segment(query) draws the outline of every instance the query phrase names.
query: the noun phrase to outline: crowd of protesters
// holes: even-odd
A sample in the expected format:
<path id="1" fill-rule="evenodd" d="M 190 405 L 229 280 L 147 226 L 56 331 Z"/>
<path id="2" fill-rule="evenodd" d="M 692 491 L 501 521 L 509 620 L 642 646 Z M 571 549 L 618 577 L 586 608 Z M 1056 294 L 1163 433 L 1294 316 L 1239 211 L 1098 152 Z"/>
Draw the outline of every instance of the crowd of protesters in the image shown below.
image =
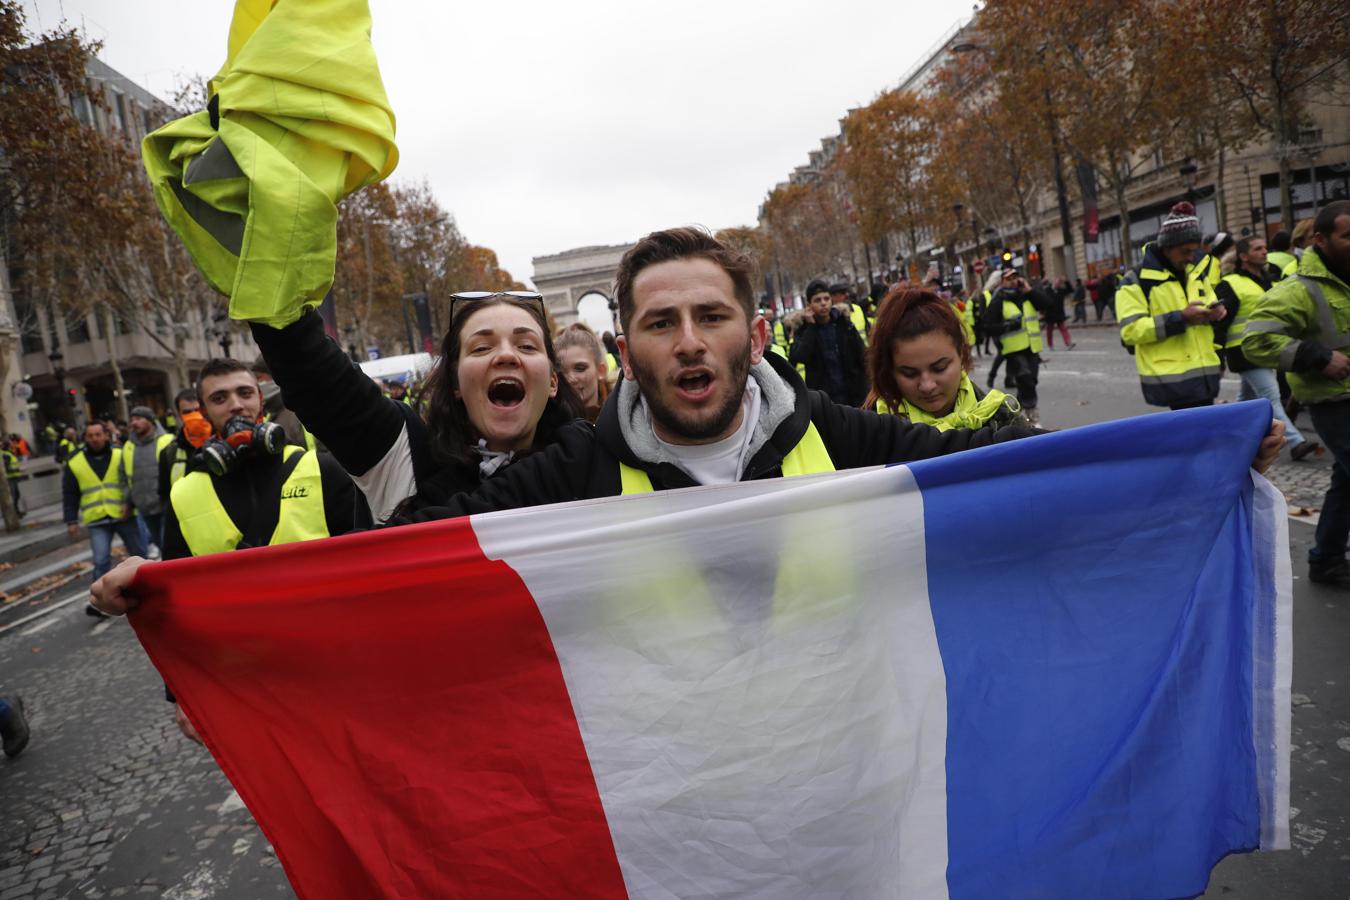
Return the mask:
<path id="1" fill-rule="evenodd" d="M 1073 347 L 1064 319 L 1065 285 L 1033 284 L 1011 266 L 993 274 L 984 290 L 966 298 L 951 294 L 937 278 L 873 286 L 861 297 L 841 283 L 811 282 L 802 308 L 785 317 L 761 315 L 751 288 L 752 262 L 699 229 L 679 228 L 650 234 L 624 255 L 615 284 L 621 334 L 598 336 L 582 324 L 554 330 L 541 295 L 527 291 L 455 293 L 437 364 L 424 384 L 378 383 L 359 370 L 311 311 L 286 327 L 251 326 L 263 358 L 256 372 L 232 360 L 211 361 L 177 408 L 178 427 L 170 432 L 135 408 L 121 448 L 105 423 L 92 423 L 67 468 L 67 521 L 89 530 L 101 574 L 115 533 L 134 557 L 94 583 L 90 609 L 95 614 L 120 614 L 137 602 L 130 585 L 145 546 L 130 517 L 135 510 L 167 558 L 205 554 L 499 509 L 916 460 L 1036 435 L 1035 376 L 1043 321 Z M 972 356 L 991 339 L 1008 369 L 1017 397 L 970 380 Z M 1253 464 L 1266 468 L 1283 446 L 1282 428 L 1273 425 Z M 141 447 L 158 459 L 151 478 L 141 478 Z M 176 709 L 181 730 L 195 737 L 191 722 Z"/>

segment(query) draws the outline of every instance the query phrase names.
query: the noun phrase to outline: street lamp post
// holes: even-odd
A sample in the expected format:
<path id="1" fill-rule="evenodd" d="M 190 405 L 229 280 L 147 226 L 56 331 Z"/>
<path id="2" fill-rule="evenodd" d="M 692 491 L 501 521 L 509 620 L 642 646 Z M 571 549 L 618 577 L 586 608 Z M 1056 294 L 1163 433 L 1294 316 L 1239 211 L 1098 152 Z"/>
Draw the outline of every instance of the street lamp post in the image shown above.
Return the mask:
<path id="1" fill-rule="evenodd" d="M 68 424 L 75 425 L 75 405 L 72 397 L 68 394 L 65 382 L 66 371 L 63 366 L 64 355 L 57 346 L 48 355 L 52 368 L 53 375 L 57 382 L 62 404 L 66 407 L 70 415 L 71 420 Z"/>
<path id="2" fill-rule="evenodd" d="M 232 335 L 228 323 L 228 318 L 223 315 L 219 315 L 214 318 L 212 329 L 213 334 L 220 346 L 224 357 L 230 358 L 230 348 L 232 344 Z"/>
<path id="3" fill-rule="evenodd" d="M 1196 198 L 1195 183 L 1198 168 L 1191 160 L 1187 159 L 1180 169 L 1179 173 L 1183 181 L 1185 188 L 1185 197 L 1188 202 L 1194 203 Z"/>

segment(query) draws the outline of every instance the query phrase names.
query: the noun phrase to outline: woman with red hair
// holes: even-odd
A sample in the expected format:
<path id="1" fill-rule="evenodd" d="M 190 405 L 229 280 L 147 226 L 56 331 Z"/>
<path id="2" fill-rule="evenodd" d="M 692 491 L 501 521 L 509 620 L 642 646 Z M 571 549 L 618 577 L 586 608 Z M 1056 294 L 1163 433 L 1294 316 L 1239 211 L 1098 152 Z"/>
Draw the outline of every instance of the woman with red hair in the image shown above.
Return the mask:
<path id="1" fill-rule="evenodd" d="M 883 413 L 889 413 L 945 430 L 954 428 L 973 429 L 991 424 L 1001 427 L 1022 418 L 1018 401 L 996 389 L 984 394 L 969 378 L 972 350 L 959 317 L 949 303 L 931 291 L 896 286 L 883 299 L 873 330 L 867 357 L 872 390 L 864 407 Z"/>

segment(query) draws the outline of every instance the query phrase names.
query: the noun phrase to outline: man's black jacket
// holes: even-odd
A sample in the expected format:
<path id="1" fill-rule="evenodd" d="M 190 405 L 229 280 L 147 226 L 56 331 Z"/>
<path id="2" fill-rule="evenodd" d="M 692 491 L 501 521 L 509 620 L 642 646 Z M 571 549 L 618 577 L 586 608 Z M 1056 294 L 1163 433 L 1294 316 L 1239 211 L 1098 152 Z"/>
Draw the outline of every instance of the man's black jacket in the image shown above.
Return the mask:
<path id="1" fill-rule="evenodd" d="M 420 521 L 559 502 L 614 496 L 621 494 L 620 462 L 645 471 L 657 490 L 694 486 L 695 482 L 682 470 L 668 462 L 654 465 L 637 458 L 624 440 L 619 421 L 619 392 L 613 393 L 607 401 L 594 428 L 581 419 L 559 430 L 557 443 L 511 465 L 470 494 L 461 493 L 450 498 L 445 505 L 424 508 L 403 521 Z M 917 460 L 1034 435 L 1039 432 L 1021 423 L 998 429 L 940 431 L 935 428 L 834 403 L 822 393 L 808 389 L 788 362 L 773 353 L 764 357 L 796 393 L 795 409 L 750 461 L 741 480 L 779 477 L 784 456 L 800 442 L 810 423 L 814 423 L 837 470 Z"/>

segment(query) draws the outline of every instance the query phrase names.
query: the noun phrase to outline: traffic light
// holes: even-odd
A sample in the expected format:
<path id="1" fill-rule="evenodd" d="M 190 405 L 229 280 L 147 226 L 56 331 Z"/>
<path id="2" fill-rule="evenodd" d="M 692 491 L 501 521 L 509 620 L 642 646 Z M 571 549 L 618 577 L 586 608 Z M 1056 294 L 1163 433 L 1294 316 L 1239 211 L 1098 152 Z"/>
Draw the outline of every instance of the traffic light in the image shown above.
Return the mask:
<path id="1" fill-rule="evenodd" d="M 1011 265 L 1014 257 L 1013 253 L 1009 250 L 1004 250 L 1001 254 L 1001 260 L 1006 265 Z"/>

